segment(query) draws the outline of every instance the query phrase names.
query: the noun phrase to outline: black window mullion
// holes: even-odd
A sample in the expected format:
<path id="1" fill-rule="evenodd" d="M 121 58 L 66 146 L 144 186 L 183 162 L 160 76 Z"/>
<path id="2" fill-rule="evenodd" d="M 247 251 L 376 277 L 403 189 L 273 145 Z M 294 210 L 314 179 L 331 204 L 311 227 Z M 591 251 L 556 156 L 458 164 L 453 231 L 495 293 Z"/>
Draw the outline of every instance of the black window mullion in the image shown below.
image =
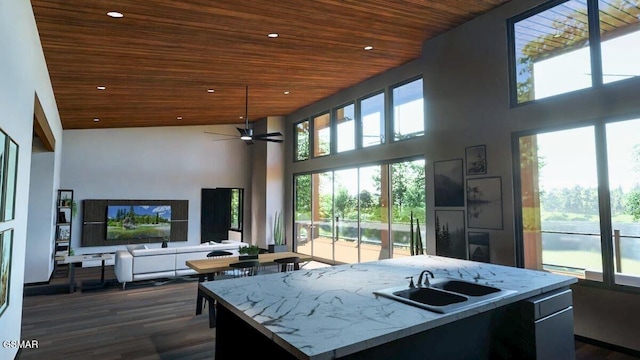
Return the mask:
<path id="1" fill-rule="evenodd" d="M 361 103 L 362 99 L 358 99 L 360 100 L 355 101 L 354 106 L 354 135 L 355 137 L 354 141 L 355 149 L 363 149 L 363 143 L 362 139 L 363 133 L 363 125 L 361 113 Z"/>
<path id="2" fill-rule="evenodd" d="M 598 0 L 587 0 L 588 12 L 589 41 L 591 61 L 591 67 L 592 73 L 591 75 L 593 87 L 600 87 L 603 83 L 603 76 L 601 52 L 600 24 L 599 19 L 599 7 Z"/>
<path id="3" fill-rule="evenodd" d="M 385 90 L 385 114 L 384 135 L 384 139 L 383 144 L 388 144 L 394 141 L 394 127 L 393 123 L 394 121 L 393 96 L 393 92 L 388 86 Z"/>
<path id="4" fill-rule="evenodd" d="M 328 156 L 329 155 L 335 154 L 338 152 L 337 149 L 337 116 L 337 112 L 338 108 L 335 108 L 330 111 L 329 115 L 330 119 L 329 118 L 330 130 L 330 147 Z"/>
<path id="5" fill-rule="evenodd" d="M 596 154 L 598 186 L 599 211 L 601 242 L 601 251 L 603 271 L 603 281 L 605 285 L 610 286 L 615 283 L 614 272 L 614 262 L 611 213 L 610 202 L 610 193 L 608 177 L 608 164 L 606 142 L 606 129 L 604 123 L 599 123 L 595 128 Z"/>

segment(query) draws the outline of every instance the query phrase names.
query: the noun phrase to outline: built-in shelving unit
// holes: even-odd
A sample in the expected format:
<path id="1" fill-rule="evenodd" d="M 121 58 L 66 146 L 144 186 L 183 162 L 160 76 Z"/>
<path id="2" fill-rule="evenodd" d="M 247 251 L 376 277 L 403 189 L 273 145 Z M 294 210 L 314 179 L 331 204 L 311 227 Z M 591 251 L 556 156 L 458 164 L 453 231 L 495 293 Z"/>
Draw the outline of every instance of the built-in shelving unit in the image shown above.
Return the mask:
<path id="1" fill-rule="evenodd" d="M 73 190 L 61 189 L 58 192 L 58 196 L 56 206 L 55 245 L 55 258 L 57 263 L 63 260 L 64 256 L 70 253 L 71 248 L 70 246 L 72 226 L 74 201 L 73 200 Z"/>

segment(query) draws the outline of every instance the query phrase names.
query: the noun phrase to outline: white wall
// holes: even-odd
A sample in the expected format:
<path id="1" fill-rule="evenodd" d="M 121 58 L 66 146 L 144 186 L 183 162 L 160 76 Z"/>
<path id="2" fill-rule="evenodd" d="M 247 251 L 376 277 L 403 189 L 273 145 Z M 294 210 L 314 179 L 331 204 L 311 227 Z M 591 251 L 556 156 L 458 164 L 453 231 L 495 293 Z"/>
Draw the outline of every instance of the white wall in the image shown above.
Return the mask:
<path id="1" fill-rule="evenodd" d="M 435 252 L 433 176 L 433 161 L 464 158 L 465 147 L 486 144 L 488 176 L 500 176 L 502 180 L 504 230 L 490 230 L 491 262 L 509 265 L 515 265 L 514 216 L 511 141 L 512 133 L 524 130 L 577 123 L 597 119 L 640 114 L 640 102 L 636 101 L 640 89 L 640 78 L 607 85 L 599 89 L 589 89 L 545 99 L 512 109 L 509 105 L 507 19 L 544 2 L 540 0 L 510 2 L 489 13 L 424 43 L 422 57 L 413 62 L 368 80 L 287 116 L 287 138 L 293 139 L 293 123 L 363 96 L 418 74 L 423 74 L 426 115 L 426 134 L 424 138 L 301 162 L 292 163 L 293 140 L 287 143 L 287 180 L 297 173 L 342 167 L 397 157 L 422 155 L 426 158 L 427 220 L 427 249 L 430 254 Z M 593 289 L 582 288 L 574 294 L 576 310 L 575 333 L 640 351 L 640 339 L 637 335 L 637 321 L 624 316 L 624 312 L 640 312 L 640 295 L 621 296 L 610 291 L 599 291 L 597 296 L 585 296 Z M 607 317 L 596 316 L 589 311 L 595 305 L 615 315 Z M 290 212 L 293 202 L 291 184 L 287 184 L 286 203 Z M 292 234 L 291 219 L 287 219 L 287 233 Z"/>
<path id="2" fill-rule="evenodd" d="M 15 220 L 0 223 L 0 231 L 13 228 L 14 234 L 11 268 L 9 302 L 8 307 L 0 317 L 0 340 L 20 340 L 22 313 L 23 282 L 25 269 L 25 248 L 27 241 L 27 225 L 34 111 L 34 93 L 38 95 L 54 135 L 58 140 L 61 136 L 61 127 L 59 118 L 30 2 L 26 0 L 15 0 L 11 1 L 0 1 L 0 127 L 18 143 L 19 147 Z M 18 349 L 0 347 L 0 359 L 13 359 Z M 53 199 L 40 199 L 41 206 L 53 209 Z M 50 253 L 50 244 L 41 251 Z M 50 228 L 50 224 L 42 224 Z M 59 162 L 54 167 L 59 168 Z"/>
<path id="3" fill-rule="evenodd" d="M 251 197 L 250 149 L 242 140 L 214 141 L 217 137 L 204 131 L 233 134 L 238 133 L 234 125 L 215 126 L 200 126 L 75 130 L 65 130 L 61 174 L 61 187 L 74 190 L 74 199 L 78 204 L 78 213 L 73 220 L 71 247 L 78 253 L 112 251 L 123 246 L 91 247 L 81 247 L 82 221 L 82 199 L 189 200 L 188 241 L 169 245 L 176 246 L 200 244 L 201 188 L 230 187 L 244 188 L 246 198 Z M 245 236 L 251 235 L 250 223 L 244 222 Z M 245 219 L 249 218 L 250 204 L 245 200 Z"/>
<path id="4" fill-rule="evenodd" d="M 273 244 L 273 226 L 276 212 L 284 212 L 284 152 L 285 147 L 283 143 L 266 142 L 267 149 L 266 168 L 266 217 L 264 221 L 266 229 L 266 244 Z M 267 132 L 280 132 L 284 135 L 285 129 L 285 117 L 267 117 Z M 289 217 L 289 214 L 282 215 Z"/>
<path id="5" fill-rule="evenodd" d="M 29 188 L 29 196 L 26 251 L 28 255 L 24 281 L 25 284 L 44 282 L 48 281 L 53 271 L 53 256 L 55 252 L 54 239 L 54 220 L 53 201 L 47 206 L 43 206 L 43 199 L 57 199 L 57 192 L 54 188 L 55 153 L 46 151 L 41 145 L 40 141 L 36 140 L 32 148 L 31 163 L 31 172 Z"/>

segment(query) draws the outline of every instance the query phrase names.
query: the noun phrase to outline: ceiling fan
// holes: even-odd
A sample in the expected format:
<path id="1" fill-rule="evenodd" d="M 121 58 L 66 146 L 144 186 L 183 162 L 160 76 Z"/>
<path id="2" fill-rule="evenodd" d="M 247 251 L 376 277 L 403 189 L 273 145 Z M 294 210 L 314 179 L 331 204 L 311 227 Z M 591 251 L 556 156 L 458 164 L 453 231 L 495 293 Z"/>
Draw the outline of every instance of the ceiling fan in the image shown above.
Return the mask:
<path id="1" fill-rule="evenodd" d="M 245 127 L 241 128 L 237 127 L 238 132 L 240 136 L 221 133 L 209 132 L 205 132 L 205 133 L 224 136 L 231 137 L 231 138 L 213 140 L 218 141 L 235 139 L 239 139 L 244 141 L 248 145 L 254 144 L 254 141 L 264 141 L 280 143 L 284 141 L 281 139 L 275 139 L 271 137 L 283 136 L 281 132 L 273 132 L 257 134 L 253 134 L 253 129 L 249 128 L 248 113 L 248 86 L 246 86 L 245 107 Z"/>

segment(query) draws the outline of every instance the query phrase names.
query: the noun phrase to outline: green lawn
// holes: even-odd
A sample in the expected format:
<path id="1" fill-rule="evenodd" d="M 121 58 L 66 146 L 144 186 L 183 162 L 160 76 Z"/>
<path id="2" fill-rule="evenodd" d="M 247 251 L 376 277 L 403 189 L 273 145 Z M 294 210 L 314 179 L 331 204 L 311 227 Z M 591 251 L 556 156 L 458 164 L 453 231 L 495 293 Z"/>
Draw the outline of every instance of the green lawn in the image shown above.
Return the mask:
<path id="1" fill-rule="evenodd" d="M 591 269 L 601 271 L 602 265 L 601 255 L 599 253 L 582 251 L 559 251 L 543 250 L 543 263 L 545 264 L 579 268 Z M 632 275 L 640 276 L 640 261 L 622 257 L 622 273 Z"/>

